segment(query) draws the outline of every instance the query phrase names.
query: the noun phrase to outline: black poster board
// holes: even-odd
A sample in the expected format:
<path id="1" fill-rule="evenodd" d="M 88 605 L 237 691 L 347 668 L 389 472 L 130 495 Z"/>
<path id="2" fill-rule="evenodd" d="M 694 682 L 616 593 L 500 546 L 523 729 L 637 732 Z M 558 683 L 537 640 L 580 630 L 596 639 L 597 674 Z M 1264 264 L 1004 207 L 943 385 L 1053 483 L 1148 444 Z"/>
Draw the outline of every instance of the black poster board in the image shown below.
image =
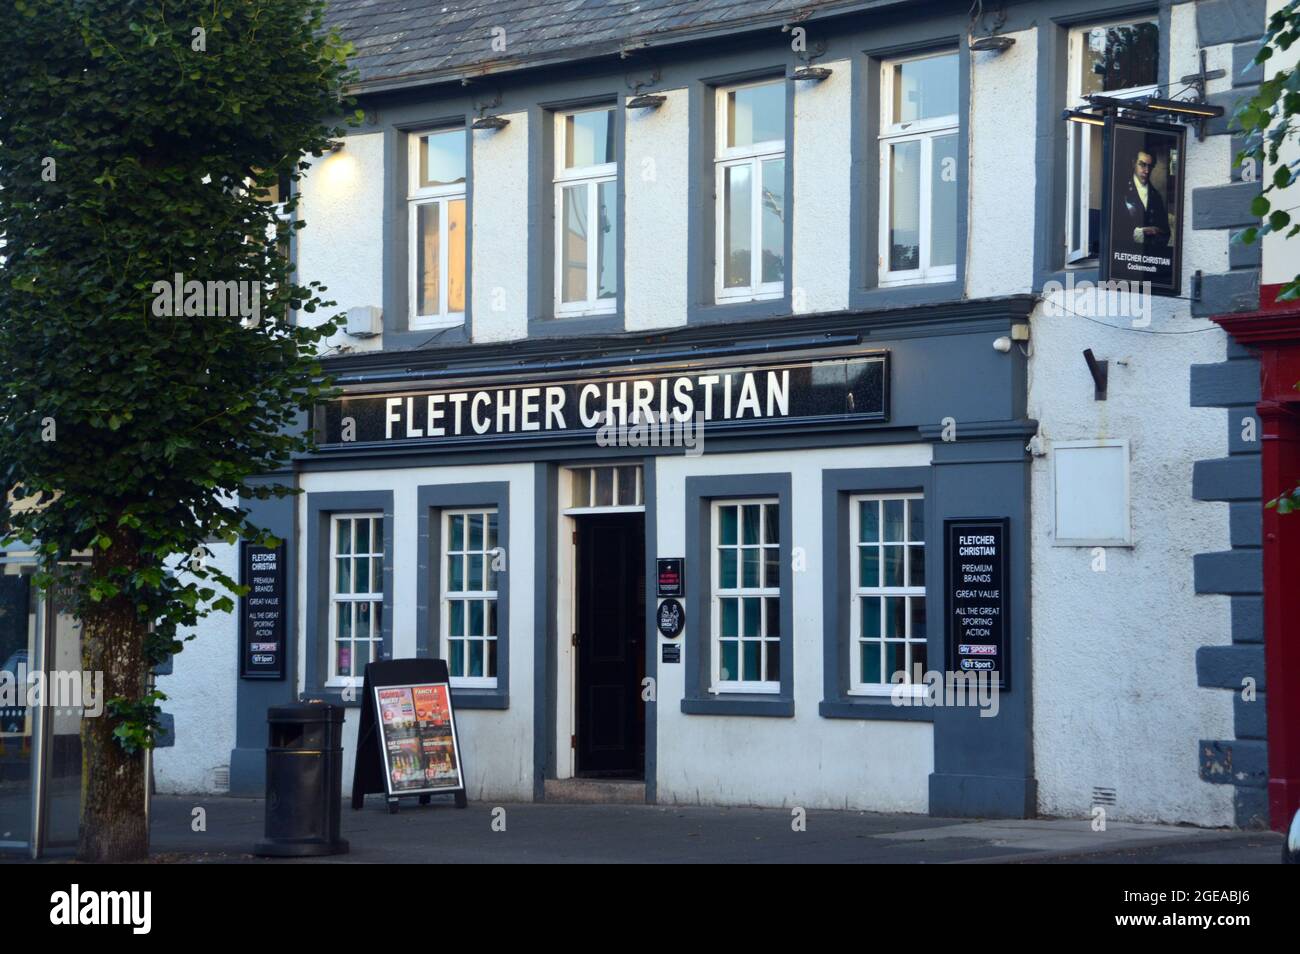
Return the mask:
<path id="1" fill-rule="evenodd" d="M 454 794 L 457 808 L 467 807 L 463 757 L 457 733 L 447 666 L 441 659 L 405 659 L 371 662 L 365 668 L 352 793 L 352 809 L 361 810 L 365 794 L 385 793 L 390 812 L 396 812 L 400 796 L 418 796 L 421 804 L 428 804 L 432 794 Z"/>
<path id="2" fill-rule="evenodd" d="M 1183 184 L 1185 179 L 1186 131 L 1184 126 L 1106 117 L 1103 142 L 1103 188 L 1098 278 L 1103 282 L 1150 283 L 1150 294 L 1179 297 L 1181 289 L 1181 249 L 1183 237 Z"/>
<path id="3" fill-rule="evenodd" d="M 684 558 L 657 558 L 657 596 L 661 598 L 684 596 Z"/>
<path id="4" fill-rule="evenodd" d="M 945 599 L 945 629 L 949 671 L 965 673 L 992 672 L 999 676 L 998 686 L 1003 692 L 1010 689 L 1007 549 L 1009 518 L 983 519 L 954 519 L 944 521 Z"/>
<path id="5" fill-rule="evenodd" d="M 285 678 L 287 593 L 286 546 L 282 543 L 273 549 L 243 541 L 240 553 L 240 582 L 250 589 L 240 600 L 239 613 L 240 637 L 240 676 L 245 679 L 262 679 L 281 680 Z"/>

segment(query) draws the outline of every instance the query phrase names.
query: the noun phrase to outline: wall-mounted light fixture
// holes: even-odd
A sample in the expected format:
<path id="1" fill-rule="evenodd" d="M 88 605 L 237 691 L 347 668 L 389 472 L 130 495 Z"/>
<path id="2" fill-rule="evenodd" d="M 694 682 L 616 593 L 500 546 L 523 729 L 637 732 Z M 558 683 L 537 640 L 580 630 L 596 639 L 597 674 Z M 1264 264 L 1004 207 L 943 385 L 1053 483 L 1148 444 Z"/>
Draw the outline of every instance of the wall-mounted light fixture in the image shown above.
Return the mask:
<path id="1" fill-rule="evenodd" d="M 1224 107 L 1186 101 L 1149 97 L 1142 100 L 1145 108 L 1153 111 L 1173 113 L 1193 119 L 1200 119 L 1217 118 L 1224 115 Z"/>
<path id="2" fill-rule="evenodd" d="M 632 96 L 626 101 L 626 109 L 656 109 L 663 105 L 666 101 L 666 96 L 661 94 L 642 93 Z"/>
<path id="3" fill-rule="evenodd" d="M 499 130 L 504 128 L 509 124 L 510 120 L 500 116 L 484 116 L 475 120 L 472 124 L 472 128 L 478 130 Z"/>
<path id="4" fill-rule="evenodd" d="M 1073 122 L 1099 126 L 1105 126 L 1104 117 L 1097 115 L 1076 110 L 1065 109 L 1062 114 L 1062 119 Z"/>
<path id="5" fill-rule="evenodd" d="M 1000 8 L 991 26 L 985 23 L 986 18 L 982 0 L 975 0 L 971 7 L 968 31 L 968 46 L 971 51 L 1002 53 L 1016 43 L 1014 38 L 998 34 L 1006 22 L 1005 9 Z"/>
<path id="6" fill-rule="evenodd" d="M 343 150 L 346 142 L 342 139 L 331 140 L 327 147 L 327 152 L 332 154 Z"/>
<path id="7" fill-rule="evenodd" d="M 832 75 L 832 70 L 826 67 L 810 66 L 804 66 L 796 69 L 792 74 L 791 78 L 795 81 L 802 81 L 821 82 L 828 78 Z"/>

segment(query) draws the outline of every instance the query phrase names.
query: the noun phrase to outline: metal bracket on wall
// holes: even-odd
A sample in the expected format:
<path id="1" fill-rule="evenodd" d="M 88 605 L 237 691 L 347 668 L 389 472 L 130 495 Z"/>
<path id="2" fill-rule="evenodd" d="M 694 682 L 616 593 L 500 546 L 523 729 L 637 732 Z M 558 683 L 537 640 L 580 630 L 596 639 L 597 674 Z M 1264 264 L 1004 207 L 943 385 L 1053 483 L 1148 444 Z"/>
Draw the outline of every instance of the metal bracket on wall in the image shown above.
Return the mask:
<path id="1" fill-rule="evenodd" d="M 1093 380 L 1095 389 L 1094 399 L 1100 401 L 1106 400 L 1107 396 L 1108 370 L 1109 361 L 1096 359 L 1091 349 L 1086 349 L 1082 352 Z"/>

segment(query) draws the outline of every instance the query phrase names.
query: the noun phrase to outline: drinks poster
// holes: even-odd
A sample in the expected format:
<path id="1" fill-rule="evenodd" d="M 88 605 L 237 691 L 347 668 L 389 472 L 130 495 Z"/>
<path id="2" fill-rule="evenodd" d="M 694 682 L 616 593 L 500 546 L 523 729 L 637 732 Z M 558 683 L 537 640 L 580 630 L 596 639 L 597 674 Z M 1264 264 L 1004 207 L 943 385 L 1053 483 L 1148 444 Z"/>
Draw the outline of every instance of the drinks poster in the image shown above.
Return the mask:
<path id="1" fill-rule="evenodd" d="M 375 699 L 383 745 L 387 783 L 391 794 L 414 794 L 463 789 L 458 748 L 448 684 L 433 683 L 409 686 L 374 687 Z"/>

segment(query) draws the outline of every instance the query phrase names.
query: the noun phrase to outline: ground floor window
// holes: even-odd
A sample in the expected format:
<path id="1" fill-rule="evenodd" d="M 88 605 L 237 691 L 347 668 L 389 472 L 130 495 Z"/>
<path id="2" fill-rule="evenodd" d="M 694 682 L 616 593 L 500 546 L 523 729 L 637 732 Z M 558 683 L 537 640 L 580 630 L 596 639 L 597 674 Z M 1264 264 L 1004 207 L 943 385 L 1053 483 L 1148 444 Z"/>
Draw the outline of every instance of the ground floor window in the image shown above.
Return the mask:
<path id="1" fill-rule="evenodd" d="M 891 692 L 897 672 L 907 684 L 915 683 L 915 665 L 926 670 L 925 541 L 924 498 L 918 494 L 880 494 L 853 497 L 850 502 L 850 561 L 853 584 L 850 611 L 850 692 L 867 695 Z"/>
<path id="2" fill-rule="evenodd" d="M 382 646 L 382 629 L 384 541 L 382 513 L 335 514 L 331 521 L 331 536 L 329 685 L 361 684 L 366 664 L 380 657 Z"/>
<path id="3" fill-rule="evenodd" d="M 443 618 L 442 628 L 446 657 L 453 686 L 495 688 L 497 683 L 498 599 L 498 575 L 502 568 L 502 552 L 498 540 L 498 512 L 494 509 L 444 511 L 442 567 Z"/>
<path id="4" fill-rule="evenodd" d="M 712 654 L 714 692 L 779 692 L 781 674 L 781 613 L 779 515 L 779 501 L 760 499 L 713 503 L 712 538 L 715 542 L 712 578 L 714 650 Z"/>

